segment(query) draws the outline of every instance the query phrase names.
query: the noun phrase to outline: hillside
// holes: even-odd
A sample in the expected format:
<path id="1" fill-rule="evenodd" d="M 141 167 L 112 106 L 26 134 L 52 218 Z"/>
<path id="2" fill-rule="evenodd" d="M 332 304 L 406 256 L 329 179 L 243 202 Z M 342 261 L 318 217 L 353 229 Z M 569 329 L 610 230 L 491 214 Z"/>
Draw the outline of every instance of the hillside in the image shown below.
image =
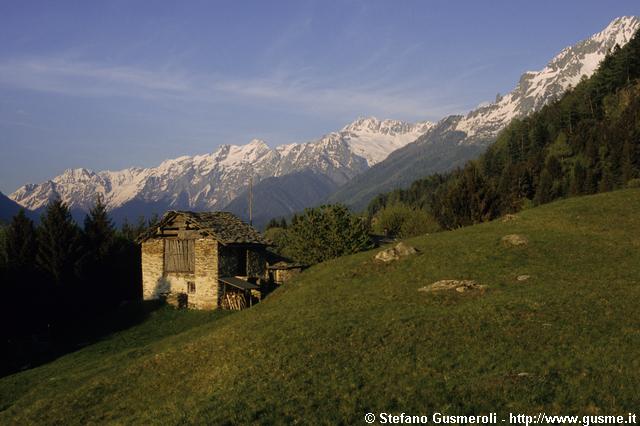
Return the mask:
<path id="1" fill-rule="evenodd" d="M 574 198 L 523 211 L 510 221 L 502 220 L 408 240 L 421 254 L 384 265 L 373 262 L 374 252 L 366 252 L 317 265 L 252 309 L 225 315 L 164 309 L 156 312 L 145 323 L 41 367 L 0 379 L 0 424 L 54 423 L 67 424 L 106 423 L 276 423 L 357 424 L 367 412 L 477 414 L 491 411 L 560 414 L 620 414 L 634 411 L 640 403 L 636 384 L 640 382 L 640 239 L 640 189 Z M 418 292 L 419 288 L 441 279 L 472 279 L 489 287 L 483 292 L 433 294 Z M 530 242 L 526 247 L 504 247 L 500 241 L 505 234 L 524 234 Z M 530 275 L 527 281 L 517 281 L 519 275 Z"/>
<path id="2" fill-rule="evenodd" d="M 528 205 L 539 205 L 564 197 L 591 194 L 623 188 L 640 186 L 640 76 L 640 32 L 636 34 L 623 48 L 618 46 L 602 61 L 592 77 L 582 79 L 573 89 L 566 92 L 562 97 L 523 119 L 515 119 L 497 136 L 497 140 L 477 160 L 467 162 L 463 167 L 445 174 L 433 175 L 413 182 L 410 187 L 380 194 L 372 200 L 367 209 L 371 216 L 388 206 L 398 203 L 427 210 L 443 228 L 450 229 L 486 221 L 505 214 L 516 212 Z"/>
<path id="3" fill-rule="evenodd" d="M 465 115 L 453 115 L 445 118 L 414 142 L 395 151 L 385 159 L 343 185 L 329 198 L 329 202 L 343 202 L 355 210 L 361 210 L 379 193 L 407 187 L 416 179 L 451 170 L 480 155 L 514 119 L 526 117 L 559 98 L 568 90 L 578 84 L 582 78 L 591 76 L 609 53 L 629 42 L 640 27 L 640 18 L 632 16 L 615 18 L 606 28 L 590 37 L 562 50 L 541 70 L 524 72 L 512 92 L 504 96 L 497 96 L 495 102 L 480 106 Z"/>
<path id="4" fill-rule="evenodd" d="M 347 205 L 354 211 L 364 210 L 368 203 L 378 194 L 398 188 L 406 187 L 418 177 L 422 177 L 434 173 L 442 173 L 464 165 L 468 161 L 479 157 L 486 149 L 487 143 L 459 144 L 467 136 L 464 132 L 453 130 L 461 116 L 451 116 L 440 121 L 435 128 L 414 142 L 391 153 L 386 159 L 359 175 L 340 187 L 328 197 L 328 202 L 333 203 L 339 202 Z"/>

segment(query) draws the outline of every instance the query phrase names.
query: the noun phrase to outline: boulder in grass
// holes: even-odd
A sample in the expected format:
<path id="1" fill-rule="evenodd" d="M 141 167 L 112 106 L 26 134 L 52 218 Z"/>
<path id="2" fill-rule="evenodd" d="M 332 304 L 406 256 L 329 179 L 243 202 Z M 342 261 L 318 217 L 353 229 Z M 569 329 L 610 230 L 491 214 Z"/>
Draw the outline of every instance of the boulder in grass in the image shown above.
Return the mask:
<path id="1" fill-rule="evenodd" d="M 398 260 L 402 257 L 417 254 L 418 250 L 415 248 L 402 242 L 400 242 L 395 246 L 381 251 L 376 254 L 375 260 L 380 261 L 385 263 L 393 261 Z"/>
<path id="2" fill-rule="evenodd" d="M 381 251 L 376 254 L 375 256 L 375 260 L 380 261 L 385 263 L 397 260 L 400 258 L 393 247 Z"/>
<path id="3" fill-rule="evenodd" d="M 502 244 L 508 247 L 520 247 L 527 246 L 529 242 L 525 236 L 518 234 L 510 234 L 504 236 L 501 240 Z"/>
<path id="4" fill-rule="evenodd" d="M 403 242 L 399 242 L 394 248 L 396 252 L 399 256 L 407 256 L 411 255 L 416 254 L 419 252 L 416 248 L 406 244 Z"/>

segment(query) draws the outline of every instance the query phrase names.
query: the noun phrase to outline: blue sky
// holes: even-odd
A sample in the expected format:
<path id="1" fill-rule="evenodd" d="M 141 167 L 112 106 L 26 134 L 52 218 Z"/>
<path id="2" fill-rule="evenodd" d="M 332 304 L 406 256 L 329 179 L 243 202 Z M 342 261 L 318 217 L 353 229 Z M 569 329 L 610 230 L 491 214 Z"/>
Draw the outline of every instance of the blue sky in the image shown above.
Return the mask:
<path id="1" fill-rule="evenodd" d="M 54 1 L 7 0 L 0 3 L 0 191 L 10 193 L 23 184 L 45 181 L 67 168 L 86 167 L 96 170 L 155 165 L 167 158 L 210 152 L 223 143 L 243 144 L 254 138 L 264 139 L 271 145 L 310 140 L 337 129 L 361 115 L 408 120 L 437 120 L 451 113 L 461 113 L 512 89 L 523 71 L 540 69 L 561 49 L 601 30 L 616 16 L 640 14 L 640 2 L 634 1 L 329 1 Z"/>

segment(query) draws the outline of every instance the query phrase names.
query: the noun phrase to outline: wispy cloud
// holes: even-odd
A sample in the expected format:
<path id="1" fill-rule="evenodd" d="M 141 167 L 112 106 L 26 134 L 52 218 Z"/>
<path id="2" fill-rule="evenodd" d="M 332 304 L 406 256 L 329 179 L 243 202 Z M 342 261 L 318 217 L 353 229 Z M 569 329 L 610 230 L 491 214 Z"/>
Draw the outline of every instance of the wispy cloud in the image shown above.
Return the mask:
<path id="1" fill-rule="evenodd" d="M 264 77 L 239 79 L 225 76 L 188 73 L 178 69 L 151 69 L 127 66 L 115 66 L 58 57 L 43 57 L 39 58 L 20 58 L 0 61 L 0 87 L 53 93 L 71 96 L 100 97 L 127 97 L 154 100 L 178 100 L 188 102 L 222 103 L 227 102 L 261 102 L 263 106 L 291 107 L 315 114 L 378 114 L 390 117 L 413 117 L 438 118 L 450 112 L 459 110 L 462 106 L 443 103 L 415 83 L 405 82 L 390 85 L 387 79 L 358 82 L 342 74 L 338 80 L 314 75 L 313 70 L 305 69 L 290 71 L 282 68 Z"/>
<path id="2" fill-rule="evenodd" d="M 124 66 L 106 66 L 87 62 L 73 61 L 61 58 L 30 58 L 0 61 L 0 85 L 5 87 L 63 94 L 77 96 L 141 96 L 146 97 L 162 93 L 183 93 L 189 89 L 189 82 L 180 75 L 176 73 L 159 72 Z"/>

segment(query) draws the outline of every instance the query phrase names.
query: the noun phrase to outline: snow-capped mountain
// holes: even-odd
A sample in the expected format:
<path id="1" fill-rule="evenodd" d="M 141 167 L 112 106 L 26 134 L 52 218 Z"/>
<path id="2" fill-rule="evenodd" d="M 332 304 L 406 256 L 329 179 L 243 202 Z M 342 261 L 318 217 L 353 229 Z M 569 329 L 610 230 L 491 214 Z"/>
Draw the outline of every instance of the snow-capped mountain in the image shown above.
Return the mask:
<path id="1" fill-rule="evenodd" d="M 564 49 L 541 70 L 525 72 L 521 77 L 515 89 L 503 97 L 498 97 L 495 102 L 477 108 L 466 115 L 455 115 L 444 118 L 414 142 L 396 150 L 386 158 L 341 187 L 329 198 L 329 202 L 341 202 L 358 209 L 364 208 L 370 200 L 379 193 L 410 185 L 413 181 L 433 173 L 446 172 L 481 154 L 485 147 L 494 141 L 499 131 L 506 127 L 513 118 L 525 116 L 538 110 L 551 100 L 559 97 L 583 78 L 591 76 L 605 56 L 617 46 L 623 47 L 640 28 L 640 20 L 635 16 L 616 18 L 603 30 L 582 41 Z"/>
<path id="2" fill-rule="evenodd" d="M 59 197 L 73 209 L 87 210 L 94 204 L 97 193 L 102 196 L 109 209 L 113 210 L 133 201 L 148 203 L 159 203 L 167 208 L 222 209 L 247 187 L 252 176 L 256 183 L 268 177 L 276 177 L 307 170 L 327 176 L 337 185 L 342 184 L 385 158 L 391 152 L 413 141 L 432 127 L 433 123 L 423 122 L 414 124 L 393 120 L 379 120 L 372 117 L 359 119 L 336 132 L 330 133 L 315 141 L 291 144 L 270 148 L 264 141 L 255 139 L 243 146 L 223 145 L 211 154 L 185 156 L 165 161 L 156 167 L 94 172 L 83 168 L 66 170 L 63 174 L 40 184 L 28 184 L 15 191 L 10 197 L 22 206 L 34 210 L 44 207 L 51 200 Z"/>
<path id="3" fill-rule="evenodd" d="M 617 45 L 622 46 L 628 42 L 640 27 L 640 20 L 632 15 L 615 19 L 603 30 L 584 40 L 564 49 L 548 63 L 546 67 L 539 71 L 529 71 L 524 73 L 513 91 L 488 105 L 480 107 L 460 119 L 454 130 L 465 132 L 467 137 L 461 143 L 475 143 L 490 140 L 515 117 L 521 117 L 539 109 L 551 100 L 559 97 L 568 89 L 577 85 L 583 76 L 590 76 L 609 52 Z"/>
<path id="4" fill-rule="evenodd" d="M 377 163 L 384 160 L 391 152 L 404 146 L 409 143 L 414 141 L 433 127 L 434 123 L 427 121 L 420 122 L 413 124 L 396 120 L 386 120 L 380 121 L 374 118 L 361 118 L 346 126 L 338 133 L 341 138 L 347 142 L 353 152 L 367 160 L 368 166 L 372 166 Z"/>
<path id="5" fill-rule="evenodd" d="M 26 208 L 36 210 L 43 207 L 52 199 L 59 197 L 73 209 L 87 210 L 94 203 L 96 194 L 101 194 L 111 210 L 133 204 L 141 205 L 153 204 L 159 209 L 173 208 L 210 210 L 223 208 L 247 187 L 252 175 L 256 183 L 271 176 L 275 178 L 307 170 L 327 177 L 335 184 L 341 186 L 331 199 L 362 208 L 377 193 L 408 185 L 414 180 L 429 174 L 448 170 L 479 154 L 513 118 L 526 115 L 538 109 L 593 73 L 602 59 L 617 45 L 623 46 L 640 27 L 640 20 L 636 17 L 622 17 L 614 20 L 602 31 L 585 40 L 563 50 L 540 71 L 524 73 L 513 91 L 490 104 L 479 107 L 464 116 L 458 115 L 446 117 L 437 124 L 422 122 L 413 124 L 399 121 L 361 118 L 337 131 L 310 142 L 289 144 L 271 148 L 262 140 L 254 140 L 244 146 L 222 145 L 213 153 L 166 160 L 157 167 L 95 172 L 84 169 L 67 170 L 61 175 L 40 184 L 27 184 L 11 194 L 10 198 Z"/>

